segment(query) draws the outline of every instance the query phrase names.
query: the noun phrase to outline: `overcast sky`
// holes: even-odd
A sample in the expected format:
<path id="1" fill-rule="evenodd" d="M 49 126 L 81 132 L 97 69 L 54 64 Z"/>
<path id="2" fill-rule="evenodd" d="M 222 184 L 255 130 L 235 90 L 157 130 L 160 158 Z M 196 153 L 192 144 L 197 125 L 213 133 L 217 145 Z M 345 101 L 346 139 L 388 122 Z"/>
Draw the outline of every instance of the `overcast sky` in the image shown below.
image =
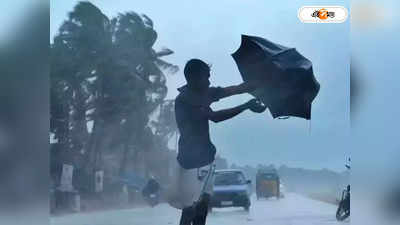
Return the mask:
<path id="1" fill-rule="evenodd" d="M 255 165 L 262 163 L 317 169 L 327 168 L 341 172 L 344 168 L 345 159 L 349 154 L 348 142 L 350 125 L 349 116 L 349 62 L 350 58 L 349 21 L 341 24 L 302 24 L 297 17 L 298 9 L 305 4 L 304 0 L 269 1 L 259 0 L 180 1 L 176 0 L 162 1 L 149 0 L 143 1 L 117 0 L 90 1 L 97 6 L 110 18 L 121 12 L 132 11 L 145 14 L 153 20 L 159 38 L 154 49 L 166 46 L 176 53 L 164 59 L 183 68 L 186 61 L 192 58 L 199 58 L 212 64 L 212 83 L 216 86 L 223 86 L 241 83 L 241 77 L 231 54 L 239 47 L 241 34 L 261 36 L 277 43 L 295 48 L 313 62 L 314 73 L 321 86 L 319 94 L 314 101 L 311 122 L 302 119 L 292 118 L 285 120 L 273 120 L 269 113 L 257 114 L 246 112 L 231 120 L 216 124 L 211 123 L 211 136 L 219 154 L 228 159 L 230 163 Z M 51 1 L 51 21 L 50 33 L 52 38 L 63 21 L 78 1 Z M 176 88 L 185 84 L 182 70 L 176 74 L 168 77 L 169 99 L 177 96 Z M 211 106 L 215 109 L 238 105 L 251 98 L 248 94 L 220 101 Z M 307 5 L 322 5 L 327 1 L 307 1 Z M 349 8 L 349 2 L 341 0 L 334 3 Z"/>
<path id="2" fill-rule="evenodd" d="M 400 183 L 399 174 L 400 167 L 399 163 L 400 153 L 399 129 L 400 119 L 399 89 L 400 79 L 399 73 L 400 21 L 398 10 L 400 9 L 400 2 L 397 0 L 374 0 L 369 2 L 374 9 L 372 12 L 378 15 L 372 18 L 379 18 L 368 23 L 352 27 L 352 53 L 354 56 L 354 65 L 357 70 L 358 76 L 363 85 L 361 91 L 360 102 L 358 105 L 358 112 L 352 121 L 353 128 L 352 130 L 353 146 L 351 150 L 352 157 L 358 159 L 354 161 L 356 170 L 352 170 L 357 175 L 363 172 L 364 176 L 352 176 L 358 178 L 365 178 L 368 182 L 371 174 L 383 174 L 376 179 L 393 179 Z M 355 0 L 354 3 L 359 3 L 363 0 Z M 374 181 L 375 183 L 379 184 L 382 182 Z"/>

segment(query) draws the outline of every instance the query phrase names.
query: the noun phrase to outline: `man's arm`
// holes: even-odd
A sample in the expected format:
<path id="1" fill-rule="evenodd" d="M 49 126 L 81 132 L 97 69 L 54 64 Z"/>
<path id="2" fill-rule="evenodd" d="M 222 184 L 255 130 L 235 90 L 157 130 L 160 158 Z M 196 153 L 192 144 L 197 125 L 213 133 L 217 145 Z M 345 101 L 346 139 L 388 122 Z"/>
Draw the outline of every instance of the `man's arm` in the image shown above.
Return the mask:
<path id="1" fill-rule="evenodd" d="M 248 109 L 247 103 L 246 103 L 236 107 L 222 110 L 216 111 L 212 111 L 211 108 L 208 112 L 208 118 L 212 121 L 216 123 L 233 118 L 234 117 L 247 109 Z"/>
<path id="2" fill-rule="evenodd" d="M 230 86 L 223 88 L 222 94 L 221 94 L 220 98 L 223 98 L 228 97 L 234 95 L 246 93 L 250 92 L 256 89 L 256 84 L 253 82 L 244 82 L 244 83 L 237 85 Z"/>
<path id="3" fill-rule="evenodd" d="M 212 121 L 217 123 L 234 117 L 247 109 L 249 109 L 254 112 L 259 113 L 265 112 L 266 106 L 256 99 L 253 99 L 243 104 L 236 107 L 218 111 L 212 111 L 210 107 L 208 113 L 208 118 Z"/>

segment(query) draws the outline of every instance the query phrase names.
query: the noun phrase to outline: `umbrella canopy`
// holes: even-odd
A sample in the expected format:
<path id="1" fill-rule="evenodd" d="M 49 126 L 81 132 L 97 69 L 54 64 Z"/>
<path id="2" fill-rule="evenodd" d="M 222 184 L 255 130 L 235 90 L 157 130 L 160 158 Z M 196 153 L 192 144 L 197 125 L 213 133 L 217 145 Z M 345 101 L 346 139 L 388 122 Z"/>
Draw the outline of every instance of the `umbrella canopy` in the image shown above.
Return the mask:
<path id="1" fill-rule="evenodd" d="M 244 81 L 251 81 L 259 83 L 260 87 L 250 94 L 261 100 L 269 109 L 273 118 L 289 116 L 300 117 L 309 120 L 311 117 L 311 106 L 312 102 L 319 92 L 320 86 L 314 76 L 311 61 L 300 54 L 296 49 L 283 46 L 269 41 L 261 37 L 242 35 L 242 40 L 239 48 L 232 56 L 236 63 Z"/>

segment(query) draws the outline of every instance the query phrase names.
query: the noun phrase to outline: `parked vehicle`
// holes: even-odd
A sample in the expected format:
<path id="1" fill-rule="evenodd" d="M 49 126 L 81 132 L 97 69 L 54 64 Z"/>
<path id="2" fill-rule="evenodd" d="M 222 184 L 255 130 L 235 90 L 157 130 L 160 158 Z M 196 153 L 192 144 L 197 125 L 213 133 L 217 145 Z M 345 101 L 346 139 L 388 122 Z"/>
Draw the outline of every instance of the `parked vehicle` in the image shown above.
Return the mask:
<path id="1" fill-rule="evenodd" d="M 276 197 L 278 200 L 281 196 L 280 187 L 280 179 L 276 171 L 277 170 L 267 170 L 261 169 L 257 171 L 256 180 L 256 191 L 257 199 L 264 198 Z"/>
<path id="2" fill-rule="evenodd" d="M 210 203 L 209 210 L 211 212 L 212 208 L 235 207 L 243 207 L 247 211 L 249 211 L 251 203 L 250 199 L 251 187 L 251 180 L 247 180 L 243 172 L 240 170 L 228 169 L 230 170 L 216 170 L 214 178 L 213 192 Z"/>

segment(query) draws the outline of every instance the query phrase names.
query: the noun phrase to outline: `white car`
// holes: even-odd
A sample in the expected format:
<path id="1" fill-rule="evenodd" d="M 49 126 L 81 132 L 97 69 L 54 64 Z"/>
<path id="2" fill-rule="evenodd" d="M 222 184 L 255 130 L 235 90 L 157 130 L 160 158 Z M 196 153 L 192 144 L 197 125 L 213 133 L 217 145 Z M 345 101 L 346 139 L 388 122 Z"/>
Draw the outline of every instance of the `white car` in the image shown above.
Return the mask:
<path id="1" fill-rule="evenodd" d="M 209 209 L 210 210 L 214 207 L 218 208 L 227 207 L 243 207 L 247 212 L 249 209 L 251 204 L 250 200 L 251 188 L 251 180 L 247 180 L 242 170 L 230 169 L 228 170 L 216 170 L 214 176 L 213 195 L 212 193 Z"/>

